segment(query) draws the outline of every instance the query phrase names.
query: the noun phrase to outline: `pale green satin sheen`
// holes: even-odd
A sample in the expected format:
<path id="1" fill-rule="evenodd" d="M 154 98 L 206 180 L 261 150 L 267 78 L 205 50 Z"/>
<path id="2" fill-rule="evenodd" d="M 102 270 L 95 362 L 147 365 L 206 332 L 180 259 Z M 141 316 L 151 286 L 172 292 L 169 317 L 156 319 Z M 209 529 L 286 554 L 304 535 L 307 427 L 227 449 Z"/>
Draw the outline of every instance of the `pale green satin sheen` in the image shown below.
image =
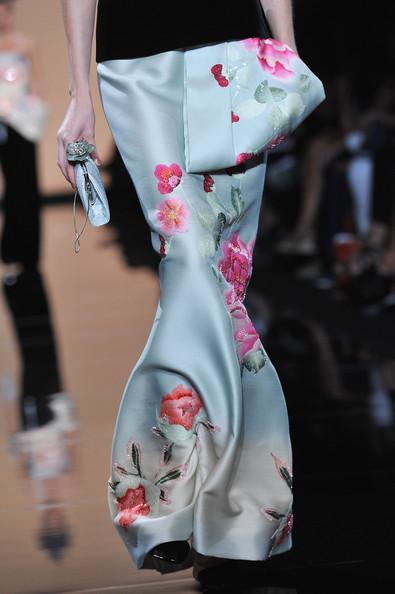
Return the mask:
<path id="1" fill-rule="evenodd" d="M 139 568 L 152 566 L 147 552 L 162 541 L 192 539 L 192 545 L 200 554 L 235 559 L 263 560 L 269 556 L 271 538 L 279 524 L 279 519 L 271 519 L 261 510 L 267 507 L 286 514 L 292 504 L 292 493 L 276 467 L 271 452 L 292 470 L 292 455 L 286 404 L 278 376 L 269 358 L 257 371 L 241 365 L 234 337 L 234 326 L 224 298 L 224 290 L 232 285 L 221 284 L 213 271 L 222 257 L 223 246 L 237 230 L 243 242 L 252 242 L 256 236 L 266 168 L 266 153 L 243 173 L 211 172 L 215 187 L 214 206 L 207 201 L 212 198 L 203 186 L 204 174 L 188 174 L 185 170 L 183 119 L 184 51 L 176 50 L 141 58 L 109 60 L 97 64 L 98 83 L 104 112 L 118 148 L 135 185 L 145 218 L 151 230 L 153 248 L 160 253 L 159 234 L 166 236 L 155 214 L 160 200 L 176 196 L 189 207 L 188 229 L 173 234 L 159 268 L 161 292 L 154 323 L 147 343 L 127 382 L 119 409 L 112 444 L 110 480 L 122 482 L 126 478 L 113 470 L 116 463 L 134 474 L 130 443 L 136 443 L 141 453 L 139 462 L 150 504 L 150 514 L 137 516 L 126 530 L 117 524 L 119 506 L 111 487 L 108 496 L 112 518 L 132 558 Z M 199 423 L 197 430 L 198 439 L 175 424 L 170 425 L 169 434 L 175 443 L 170 464 L 158 462 L 166 441 L 151 430 L 158 422 L 162 399 L 180 384 L 195 391 L 203 404 L 200 414 L 216 427 L 215 431 Z M 216 250 L 205 216 L 210 222 L 217 209 L 232 211 L 231 187 L 238 189 L 243 197 L 243 216 L 223 228 L 220 244 Z M 166 195 L 158 190 L 158 177 L 154 174 L 157 164 L 178 164 L 182 171 L 181 182 Z M 180 478 L 165 482 L 167 502 L 158 501 L 152 485 L 159 476 L 181 465 L 184 473 Z M 271 554 L 283 553 L 292 547 L 292 538 L 290 533 Z M 136 488 L 139 479 L 134 477 L 132 487 Z"/>

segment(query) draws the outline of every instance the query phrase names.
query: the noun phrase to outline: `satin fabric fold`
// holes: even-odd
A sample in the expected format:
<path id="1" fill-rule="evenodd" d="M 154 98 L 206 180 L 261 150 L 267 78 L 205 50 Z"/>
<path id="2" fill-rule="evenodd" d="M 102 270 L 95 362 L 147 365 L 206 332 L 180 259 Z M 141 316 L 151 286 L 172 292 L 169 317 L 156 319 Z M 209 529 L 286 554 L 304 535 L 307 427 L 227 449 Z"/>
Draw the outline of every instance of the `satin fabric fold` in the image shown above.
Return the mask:
<path id="1" fill-rule="evenodd" d="M 148 551 L 161 542 L 190 539 L 193 549 L 204 555 L 234 559 L 262 560 L 292 548 L 292 453 L 286 403 L 279 378 L 242 303 L 252 272 L 252 261 L 266 170 L 266 153 L 249 165 L 202 174 L 186 173 L 183 129 L 184 51 L 176 50 L 141 58 L 109 60 L 97 63 L 98 83 L 103 109 L 116 144 L 136 188 L 142 211 L 151 231 L 152 246 L 161 256 L 159 268 L 160 298 L 148 341 L 128 380 L 122 396 L 113 435 L 107 498 L 112 519 L 137 568 L 153 567 Z M 192 554 L 179 570 L 194 562 Z"/>

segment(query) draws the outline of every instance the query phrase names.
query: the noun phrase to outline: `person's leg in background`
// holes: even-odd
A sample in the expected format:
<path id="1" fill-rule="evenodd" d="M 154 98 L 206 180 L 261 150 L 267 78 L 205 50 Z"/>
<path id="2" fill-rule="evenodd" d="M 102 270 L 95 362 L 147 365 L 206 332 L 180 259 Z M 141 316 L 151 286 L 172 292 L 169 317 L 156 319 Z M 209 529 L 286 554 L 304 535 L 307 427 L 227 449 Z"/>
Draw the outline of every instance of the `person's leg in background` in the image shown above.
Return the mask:
<path id="1" fill-rule="evenodd" d="M 14 326 L 21 358 L 21 377 L 19 389 L 19 402 L 22 430 L 43 425 L 53 419 L 53 412 L 49 404 L 51 395 L 61 392 L 61 381 L 59 373 L 55 339 L 52 327 L 51 316 L 44 283 L 39 269 L 41 232 L 40 215 L 41 199 L 38 186 L 36 144 L 26 139 L 10 126 L 1 123 L 0 146 L 0 159 L 4 181 L 4 193 L 2 201 L 2 209 L 3 221 L 0 246 L 0 253 L 3 264 L 2 285 L 3 292 Z"/>

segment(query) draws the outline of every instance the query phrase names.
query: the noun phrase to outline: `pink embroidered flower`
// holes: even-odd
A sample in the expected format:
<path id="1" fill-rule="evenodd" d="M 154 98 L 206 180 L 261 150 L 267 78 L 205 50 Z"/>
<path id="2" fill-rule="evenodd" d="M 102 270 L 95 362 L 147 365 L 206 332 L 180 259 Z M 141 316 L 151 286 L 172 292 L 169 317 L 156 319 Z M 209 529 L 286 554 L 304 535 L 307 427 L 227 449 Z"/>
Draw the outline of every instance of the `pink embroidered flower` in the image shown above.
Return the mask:
<path id="1" fill-rule="evenodd" d="M 196 392 L 192 389 L 180 384 L 178 384 L 171 392 L 163 397 L 161 405 L 160 416 L 163 419 L 167 419 L 169 423 L 183 426 L 187 430 L 192 430 L 196 416 L 202 407 L 202 403 Z"/>
<path id="2" fill-rule="evenodd" d="M 156 211 L 156 217 L 163 232 L 168 235 L 173 235 L 177 232 L 182 232 L 186 231 L 188 227 L 187 223 L 189 216 L 189 210 L 184 202 L 176 196 L 165 198 L 159 202 Z"/>
<path id="3" fill-rule="evenodd" d="M 232 317 L 236 319 L 244 320 L 247 316 L 247 312 L 245 307 L 238 297 L 233 286 L 224 292 L 225 299 L 227 308 Z"/>
<path id="4" fill-rule="evenodd" d="M 236 231 L 228 242 L 222 244 L 223 257 L 218 263 L 218 267 L 221 272 L 227 281 L 232 284 L 239 299 L 243 301 L 252 269 L 252 246 L 247 244 L 240 238 L 239 231 Z"/>
<path id="5" fill-rule="evenodd" d="M 239 117 L 239 116 L 232 111 L 231 114 L 231 122 L 234 123 L 238 122 L 240 118 Z"/>
<path id="6" fill-rule="evenodd" d="M 167 194 L 172 192 L 174 188 L 178 186 L 181 180 L 182 176 L 182 171 L 178 164 L 173 163 L 169 166 L 162 164 L 158 164 L 155 168 L 154 173 L 159 181 L 158 185 L 158 189 L 161 194 Z"/>
<path id="7" fill-rule="evenodd" d="M 248 316 L 244 320 L 243 324 L 238 328 L 234 334 L 234 337 L 237 343 L 237 346 L 240 359 L 243 360 L 246 354 L 254 350 L 258 350 L 261 346 L 260 338 Z"/>
<path id="8" fill-rule="evenodd" d="M 262 39 L 258 38 L 250 38 L 244 42 L 246 48 L 257 51 L 257 57 L 263 69 L 268 72 L 279 78 L 285 79 L 294 75 L 294 71 L 290 67 L 290 59 L 297 56 L 297 53 L 287 45 L 273 38 Z"/>
<path id="9" fill-rule="evenodd" d="M 249 317 L 245 307 L 238 297 L 233 287 L 223 292 L 227 308 L 231 316 L 234 330 L 234 339 L 236 343 L 238 356 L 240 363 L 244 365 L 249 371 L 256 373 L 264 366 L 266 359 L 262 343 Z"/>
<path id="10" fill-rule="evenodd" d="M 146 495 L 144 486 L 140 484 L 137 488 L 128 488 L 123 497 L 117 498 L 118 506 L 118 514 L 116 518 L 117 522 L 123 529 L 127 530 L 130 525 L 135 521 L 138 516 L 148 516 L 151 510 L 146 501 Z"/>
<path id="11" fill-rule="evenodd" d="M 204 187 L 204 191 L 208 193 L 209 192 L 211 192 L 214 185 L 214 179 L 208 174 L 204 174 L 204 181 L 203 183 Z"/>
<path id="12" fill-rule="evenodd" d="M 229 85 L 229 80 L 224 76 L 222 72 L 223 70 L 223 65 L 221 64 L 215 64 L 211 69 L 211 71 L 214 77 L 217 82 L 221 87 L 225 87 Z"/>
<path id="13" fill-rule="evenodd" d="M 236 320 L 236 330 L 234 334 L 234 338 L 236 342 L 238 355 L 240 362 L 251 372 L 256 373 L 266 364 L 266 356 L 260 339 L 250 319 L 247 314 L 245 319 L 241 321 Z"/>
<path id="14" fill-rule="evenodd" d="M 250 159 L 254 157 L 256 155 L 253 153 L 239 153 L 236 158 L 236 165 L 239 165 Z"/>

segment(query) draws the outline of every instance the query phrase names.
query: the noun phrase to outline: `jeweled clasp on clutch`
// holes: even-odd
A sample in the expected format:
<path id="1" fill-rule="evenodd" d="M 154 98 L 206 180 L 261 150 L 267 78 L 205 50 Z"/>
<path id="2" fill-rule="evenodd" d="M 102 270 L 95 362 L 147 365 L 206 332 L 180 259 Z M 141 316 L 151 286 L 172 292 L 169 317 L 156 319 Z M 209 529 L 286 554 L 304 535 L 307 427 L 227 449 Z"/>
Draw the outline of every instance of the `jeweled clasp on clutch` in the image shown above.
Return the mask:
<path id="1" fill-rule="evenodd" d="M 81 161 L 86 160 L 89 154 L 95 150 L 95 145 L 88 143 L 88 141 L 84 139 L 68 143 L 66 147 L 66 151 L 67 157 L 69 161 Z"/>

